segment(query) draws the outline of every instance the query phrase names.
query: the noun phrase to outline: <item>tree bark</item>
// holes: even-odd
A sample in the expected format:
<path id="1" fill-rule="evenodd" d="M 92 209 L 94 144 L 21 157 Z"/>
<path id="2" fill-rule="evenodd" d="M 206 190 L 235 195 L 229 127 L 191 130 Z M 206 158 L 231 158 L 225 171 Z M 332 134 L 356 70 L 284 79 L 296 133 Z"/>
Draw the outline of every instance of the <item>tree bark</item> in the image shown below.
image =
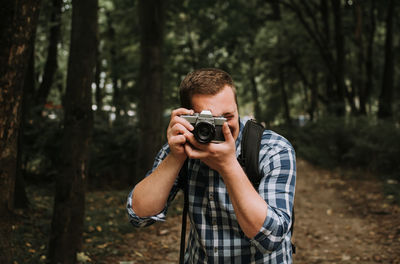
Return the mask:
<path id="1" fill-rule="evenodd" d="M 366 115 L 366 107 L 364 77 L 365 79 L 364 66 L 364 60 L 365 62 L 364 53 L 364 31 L 363 33 L 364 25 L 363 27 L 364 21 L 364 9 L 360 4 L 358 0 L 354 1 L 354 13 L 355 31 L 354 33 L 357 50 L 357 74 L 353 78 L 352 85 L 355 92 L 359 99 L 359 106 L 357 114 Z"/>
<path id="2" fill-rule="evenodd" d="M 162 135 L 165 133 L 162 120 L 163 114 L 163 41 L 164 12 L 164 1 L 160 0 L 141 0 L 139 3 L 139 12 L 141 32 L 141 57 L 139 79 L 140 99 L 138 104 L 139 124 L 139 159 L 138 174 L 135 181 L 140 180 L 144 175 L 145 171 L 151 167 L 155 155 L 161 146 Z"/>
<path id="3" fill-rule="evenodd" d="M 373 61 L 374 45 L 374 38 L 376 29 L 375 12 L 376 4 L 375 6 L 375 1 L 372 0 L 370 4 L 370 12 L 369 10 L 370 21 L 368 25 L 367 31 L 368 33 L 366 57 L 365 63 L 366 75 L 366 81 L 365 86 L 364 93 L 365 106 L 369 101 L 369 100 L 372 90 L 374 82 L 374 77 L 373 79 L 374 72 L 373 68 L 374 64 L 373 65 L 374 59 Z M 365 112 L 367 112 L 366 110 L 365 108 Z"/>
<path id="4" fill-rule="evenodd" d="M 96 53 L 96 61 L 95 80 L 96 87 L 95 94 L 95 99 L 97 107 L 96 114 L 96 118 L 98 115 L 98 117 L 106 119 L 106 116 L 103 111 L 103 99 L 104 95 L 102 89 L 103 91 L 103 87 L 101 87 L 101 74 L 102 68 L 100 52 L 100 51 L 98 46 Z"/>
<path id="5" fill-rule="evenodd" d="M 261 108 L 259 100 L 259 95 L 257 87 L 256 79 L 256 75 L 254 67 L 255 60 L 254 57 L 251 57 L 249 67 L 250 67 L 249 72 L 250 81 L 251 85 L 251 91 L 253 104 L 254 110 L 254 116 L 256 120 L 261 121 Z"/>
<path id="6" fill-rule="evenodd" d="M 382 87 L 379 99 L 379 103 L 378 116 L 380 119 L 384 119 L 392 117 L 392 106 L 393 98 L 392 100 L 393 90 L 393 84 L 394 80 L 393 75 L 394 71 L 393 54 L 393 20 L 395 0 L 390 0 L 387 11 L 386 24 L 386 29 L 385 52 L 385 60 L 383 74 L 383 78 Z"/>
<path id="7" fill-rule="evenodd" d="M 34 52 L 35 33 L 32 33 L 30 54 L 23 87 L 23 95 L 21 109 L 20 128 L 19 126 L 17 162 L 16 171 L 16 177 L 14 197 L 14 208 L 28 208 L 29 202 L 25 189 L 24 172 L 24 157 L 27 157 L 24 154 L 24 133 L 25 129 L 32 105 L 32 100 L 35 90 Z"/>
<path id="8" fill-rule="evenodd" d="M 0 2 L 0 263 L 12 263 L 13 250 L 11 245 L 13 198 L 16 173 L 18 132 L 20 121 L 20 111 L 23 93 L 24 79 L 29 58 L 31 46 L 31 37 L 36 28 L 40 1 L 38 0 L 24 0 L 19 1 L 4 1 Z"/>
<path id="9" fill-rule="evenodd" d="M 344 38 L 342 32 L 342 25 L 341 4 L 341 0 L 333 0 L 331 1 L 333 12 L 334 22 L 335 42 L 336 56 L 335 73 L 336 89 L 335 112 L 336 116 L 344 116 L 345 112 L 345 99 L 346 89 L 344 81 L 345 54 L 344 45 Z M 349 99 L 350 104 L 352 103 L 350 97 Z"/>
<path id="10" fill-rule="evenodd" d="M 318 113 L 317 114 L 318 102 L 318 88 L 317 75 L 316 71 L 313 71 L 312 76 L 312 81 L 310 86 L 311 90 L 311 95 L 310 106 L 308 112 L 310 116 L 310 121 L 314 121 L 315 117 Z"/>
<path id="11" fill-rule="evenodd" d="M 44 70 L 43 79 L 36 96 L 36 105 L 43 107 L 46 102 L 48 96 L 53 82 L 54 76 L 57 70 L 58 65 L 57 60 L 57 46 L 59 42 L 61 29 L 61 11 L 63 0 L 52 0 L 52 9 L 50 22 L 52 26 L 50 27 L 49 41 L 47 53 L 47 58 Z"/>
<path id="12" fill-rule="evenodd" d="M 284 70 L 284 66 L 280 65 L 282 66 L 279 66 L 279 84 L 281 95 L 284 114 L 285 123 L 289 126 L 291 125 L 290 109 L 289 106 L 288 97 L 285 88 L 285 81 Z"/>
<path id="13" fill-rule="evenodd" d="M 106 12 L 107 24 L 107 35 L 110 40 L 109 55 L 110 53 L 110 71 L 111 71 L 110 75 L 112 83 L 113 93 L 113 105 L 115 108 L 115 123 L 121 122 L 121 117 L 120 113 L 121 107 L 121 86 L 119 85 L 120 81 L 120 75 L 118 69 L 118 53 L 117 44 L 115 39 L 116 35 L 113 18 L 110 12 Z"/>
<path id="14" fill-rule="evenodd" d="M 97 22 L 98 0 L 72 0 L 72 18 L 70 51 L 68 64 L 67 83 L 64 114 L 64 127 L 61 150 L 62 156 L 60 160 L 59 172 L 56 179 L 56 184 L 54 206 L 49 245 L 49 257 L 50 263 L 76 263 L 76 253 L 82 250 L 82 235 L 84 226 L 85 190 L 88 173 L 89 150 L 93 125 L 91 84 L 94 80 L 94 71 L 96 63 L 97 35 Z"/>
<path id="15" fill-rule="evenodd" d="M 331 51 L 330 38 L 331 40 L 330 33 L 331 31 L 329 22 L 330 18 L 329 6 L 327 1 L 322 0 L 320 1 L 319 10 L 321 12 L 323 29 L 321 31 L 317 16 L 317 8 L 312 9 L 308 1 L 304 1 L 300 4 L 294 0 L 289 0 L 291 1 L 281 3 L 294 12 L 316 46 L 327 69 L 326 80 L 326 97 L 329 98 L 326 102 L 328 112 L 336 115 L 341 116 L 345 114 L 345 95 L 344 72 L 343 68 L 344 64 L 344 40 L 341 31 L 341 21 L 340 0 L 334 0 L 330 1 L 332 5 L 336 5 L 333 7 L 334 19 L 334 27 L 336 59 Z M 333 81 L 336 85 L 337 89 L 334 91 L 332 83 Z M 304 9 L 306 14 L 304 14 L 303 10 Z"/>

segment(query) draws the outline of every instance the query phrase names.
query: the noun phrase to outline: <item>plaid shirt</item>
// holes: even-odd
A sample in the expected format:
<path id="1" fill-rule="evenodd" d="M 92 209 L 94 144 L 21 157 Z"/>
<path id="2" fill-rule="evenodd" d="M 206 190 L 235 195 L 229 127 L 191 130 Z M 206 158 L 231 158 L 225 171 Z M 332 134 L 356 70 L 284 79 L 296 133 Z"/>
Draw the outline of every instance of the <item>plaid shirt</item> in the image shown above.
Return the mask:
<path id="1" fill-rule="evenodd" d="M 291 232 L 290 232 L 292 208 L 294 199 L 296 176 L 295 151 L 289 142 L 281 136 L 267 129 L 262 136 L 259 160 L 259 167 L 263 175 L 258 191 L 268 205 L 267 216 L 262 227 L 257 235 L 251 239 L 245 236 L 237 221 L 235 213 L 225 185 L 220 175 L 198 160 L 189 160 L 188 167 L 188 179 L 189 215 L 191 226 L 185 256 L 185 263 L 292 263 Z M 178 182 L 176 181 L 172 189 L 166 206 L 160 214 L 146 218 L 139 218 L 132 209 L 131 191 L 128 197 L 127 208 L 131 224 L 137 227 L 147 226 L 157 221 L 164 221 L 168 207 L 178 191 Z M 167 143 L 157 155 L 152 169 L 147 175 L 153 171 L 169 153 L 169 148 Z M 239 135 L 236 141 L 236 154 L 240 153 L 240 144 L 244 125 L 241 121 Z"/>

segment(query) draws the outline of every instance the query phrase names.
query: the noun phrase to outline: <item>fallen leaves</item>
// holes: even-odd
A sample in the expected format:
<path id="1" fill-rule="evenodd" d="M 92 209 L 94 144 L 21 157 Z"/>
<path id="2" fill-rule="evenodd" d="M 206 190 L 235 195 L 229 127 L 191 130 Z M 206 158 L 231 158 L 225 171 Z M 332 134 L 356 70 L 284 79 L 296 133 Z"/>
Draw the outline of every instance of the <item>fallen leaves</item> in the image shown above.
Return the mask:
<path id="1" fill-rule="evenodd" d="M 88 256 L 83 252 L 79 252 L 78 254 L 77 252 L 77 261 L 81 263 L 86 263 L 91 261 L 91 258 Z"/>
<path id="2" fill-rule="evenodd" d="M 298 250 L 294 257 L 294 263 L 389 263 L 400 264 L 400 209 L 393 200 L 382 194 L 382 190 L 376 181 L 353 181 L 341 178 L 337 174 L 327 171 L 322 171 L 300 160 L 298 160 L 298 177 L 295 206 L 296 210 L 295 235 L 294 239 Z M 126 191 L 99 191 L 88 193 L 83 249 L 79 256 L 80 263 L 117 263 L 121 264 L 176 263 L 179 255 L 179 249 L 182 201 L 179 195 L 170 209 L 167 221 L 142 229 L 135 229 L 128 223 L 124 203 Z M 14 223 L 13 231 L 19 240 L 15 241 L 17 258 L 14 263 L 46 263 L 48 231 L 51 216 L 50 211 L 52 201 L 51 197 L 39 197 L 33 200 L 41 205 L 32 209 L 32 217 L 26 218 L 20 217 L 20 220 Z M 32 197 L 39 195 L 30 190 Z"/>

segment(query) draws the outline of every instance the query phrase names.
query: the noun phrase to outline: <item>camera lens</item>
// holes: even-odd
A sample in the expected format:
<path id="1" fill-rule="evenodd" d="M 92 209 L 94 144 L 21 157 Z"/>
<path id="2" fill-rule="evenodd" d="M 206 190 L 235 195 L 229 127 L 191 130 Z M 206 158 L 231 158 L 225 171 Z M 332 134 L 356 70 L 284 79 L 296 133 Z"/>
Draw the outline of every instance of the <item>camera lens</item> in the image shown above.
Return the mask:
<path id="1" fill-rule="evenodd" d="M 195 127 L 193 133 L 197 141 L 201 143 L 208 143 L 215 138 L 215 128 L 213 124 L 206 122 L 199 122 Z"/>

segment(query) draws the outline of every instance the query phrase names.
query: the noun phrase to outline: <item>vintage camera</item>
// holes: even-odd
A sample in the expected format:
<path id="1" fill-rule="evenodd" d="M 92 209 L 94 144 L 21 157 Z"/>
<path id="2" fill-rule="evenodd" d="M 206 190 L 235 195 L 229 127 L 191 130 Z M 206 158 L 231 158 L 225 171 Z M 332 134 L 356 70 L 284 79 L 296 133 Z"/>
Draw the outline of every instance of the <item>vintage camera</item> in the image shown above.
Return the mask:
<path id="1" fill-rule="evenodd" d="M 224 136 L 222 130 L 223 123 L 226 122 L 226 118 L 220 116 L 215 118 L 209 110 L 204 110 L 200 113 L 196 113 L 193 115 L 181 115 L 181 117 L 185 119 L 191 123 L 194 127 L 193 134 L 197 141 L 201 143 L 210 143 L 208 142 L 216 143 L 220 143 L 225 141 Z"/>

